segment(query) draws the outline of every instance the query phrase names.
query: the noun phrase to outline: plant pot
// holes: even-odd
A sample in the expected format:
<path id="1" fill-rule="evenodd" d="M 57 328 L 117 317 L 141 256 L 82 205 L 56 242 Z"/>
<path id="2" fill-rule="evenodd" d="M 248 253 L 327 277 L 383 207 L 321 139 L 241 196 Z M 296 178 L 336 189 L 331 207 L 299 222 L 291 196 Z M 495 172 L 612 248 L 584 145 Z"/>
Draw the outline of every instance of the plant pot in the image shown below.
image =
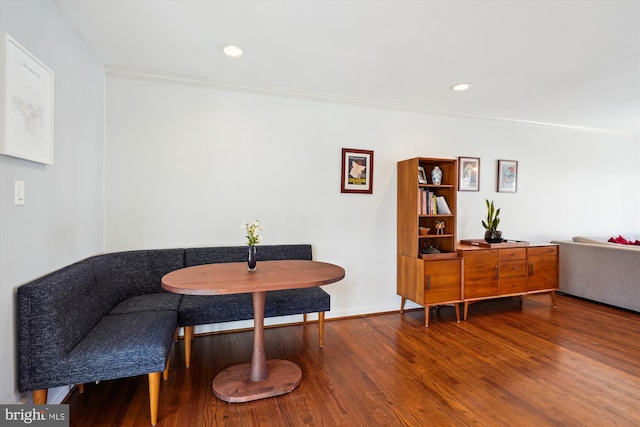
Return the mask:
<path id="1" fill-rule="evenodd" d="M 494 230 L 496 231 L 486 231 L 484 235 L 484 238 L 487 243 L 501 243 L 503 240 L 502 236 L 502 232 L 500 231 Z"/>

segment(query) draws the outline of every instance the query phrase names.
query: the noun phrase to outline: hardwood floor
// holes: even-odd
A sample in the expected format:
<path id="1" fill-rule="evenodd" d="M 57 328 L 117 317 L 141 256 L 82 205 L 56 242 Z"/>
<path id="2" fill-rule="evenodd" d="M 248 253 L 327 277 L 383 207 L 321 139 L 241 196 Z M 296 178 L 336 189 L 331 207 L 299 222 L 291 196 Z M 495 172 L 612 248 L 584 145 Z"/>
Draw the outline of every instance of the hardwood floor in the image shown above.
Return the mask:
<path id="1" fill-rule="evenodd" d="M 318 347 L 317 325 L 299 325 L 265 329 L 266 357 L 293 360 L 303 371 L 302 384 L 290 394 L 247 403 L 228 403 L 217 400 L 212 394 L 211 383 L 216 373 L 229 366 L 251 361 L 252 331 L 195 337 L 191 367 L 185 369 L 182 340 L 174 346 L 169 379 L 161 383 L 158 426 L 518 426 L 640 426 L 640 315 L 558 295 L 558 308 L 551 308 L 549 294 L 476 303 L 469 306 L 469 320 L 456 324 L 453 308 L 445 307 L 433 311 L 429 329 L 424 327 L 423 310 L 325 322 L 324 349 Z M 71 426 L 150 426 L 147 376 L 86 384 L 84 394 L 73 391 L 65 402 L 70 404 Z"/>

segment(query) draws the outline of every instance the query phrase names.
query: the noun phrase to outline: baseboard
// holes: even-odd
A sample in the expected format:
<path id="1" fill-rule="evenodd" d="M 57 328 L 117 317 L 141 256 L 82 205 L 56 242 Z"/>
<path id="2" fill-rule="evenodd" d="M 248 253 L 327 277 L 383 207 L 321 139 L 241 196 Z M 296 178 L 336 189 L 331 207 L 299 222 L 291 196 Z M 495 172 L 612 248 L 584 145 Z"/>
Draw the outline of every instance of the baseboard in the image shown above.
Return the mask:
<path id="1" fill-rule="evenodd" d="M 59 404 L 63 402 L 65 398 L 69 395 L 72 389 L 72 386 L 61 386 L 63 387 L 51 388 L 48 391 L 47 404 Z"/>

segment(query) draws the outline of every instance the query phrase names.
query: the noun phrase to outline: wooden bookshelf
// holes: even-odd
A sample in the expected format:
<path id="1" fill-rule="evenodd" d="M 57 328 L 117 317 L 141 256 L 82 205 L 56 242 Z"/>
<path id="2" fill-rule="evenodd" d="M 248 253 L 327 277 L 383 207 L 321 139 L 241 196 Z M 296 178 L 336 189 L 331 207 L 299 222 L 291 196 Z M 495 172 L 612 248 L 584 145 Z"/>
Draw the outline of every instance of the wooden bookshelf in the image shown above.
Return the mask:
<path id="1" fill-rule="evenodd" d="M 427 158 L 419 157 L 398 162 L 397 201 L 397 293 L 402 297 L 401 308 L 402 313 L 407 298 L 425 307 L 425 327 L 429 322 L 429 310 L 431 306 L 454 304 L 458 321 L 459 321 L 458 303 L 461 302 L 461 259 L 456 251 L 457 173 L 457 159 Z M 451 213 L 429 212 L 422 201 L 426 193 L 444 197 Z M 433 185 L 430 173 L 436 165 L 442 170 L 442 183 Z M 427 176 L 427 182 L 419 183 L 418 172 L 419 166 L 423 167 Z M 437 234 L 436 222 L 444 221 L 445 225 L 442 234 Z M 436 247 L 441 252 L 433 254 L 424 253 L 428 247 Z M 418 232 L 420 227 L 430 228 L 430 232 L 424 236 Z"/>

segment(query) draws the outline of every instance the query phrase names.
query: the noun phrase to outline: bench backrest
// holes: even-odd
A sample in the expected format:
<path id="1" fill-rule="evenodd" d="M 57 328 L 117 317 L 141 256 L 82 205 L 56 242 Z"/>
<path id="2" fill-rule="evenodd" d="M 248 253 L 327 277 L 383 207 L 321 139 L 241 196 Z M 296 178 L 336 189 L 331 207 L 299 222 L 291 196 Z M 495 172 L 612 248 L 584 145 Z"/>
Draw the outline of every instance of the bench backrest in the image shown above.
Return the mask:
<path id="1" fill-rule="evenodd" d="M 214 247 L 196 248 L 189 248 L 185 249 L 185 267 L 213 263 L 242 262 L 247 260 L 248 252 L 248 246 L 243 246 Z M 260 245 L 256 246 L 256 257 L 258 261 L 285 260 L 312 260 L 312 250 L 311 245 L 305 244 L 290 244 L 286 245 Z"/>
<path id="2" fill-rule="evenodd" d="M 110 253 L 94 257 L 89 260 L 95 274 L 102 305 L 102 313 L 106 314 L 119 302 L 131 297 L 146 294 L 165 292 L 161 287 L 161 279 L 165 274 L 184 267 L 184 249 L 158 249 L 154 250 L 140 250 Z"/>

